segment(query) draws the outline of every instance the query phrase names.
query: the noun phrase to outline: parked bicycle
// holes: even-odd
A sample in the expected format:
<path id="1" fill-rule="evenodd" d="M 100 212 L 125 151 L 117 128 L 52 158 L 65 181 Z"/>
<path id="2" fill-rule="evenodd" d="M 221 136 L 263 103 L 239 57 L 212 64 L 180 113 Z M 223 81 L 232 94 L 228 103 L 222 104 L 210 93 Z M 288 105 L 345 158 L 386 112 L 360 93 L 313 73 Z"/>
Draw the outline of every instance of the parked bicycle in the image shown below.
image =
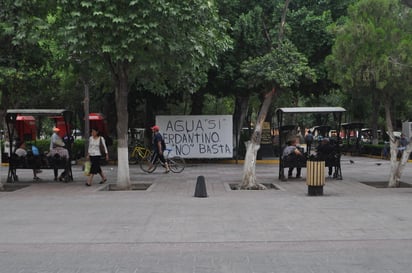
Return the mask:
<path id="1" fill-rule="evenodd" d="M 186 164 L 183 158 L 182 158 L 178 156 L 169 157 L 169 155 L 172 150 L 173 149 L 167 148 L 164 150 L 168 152 L 165 155 L 165 159 L 170 169 L 173 173 L 178 173 L 182 172 L 185 168 Z M 149 167 L 152 166 L 151 160 L 152 156 L 151 155 L 148 157 L 143 158 L 145 159 L 140 160 L 140 166 L 142 170 L 146 172 L 151 173 L 155 171 L 158 165 L 164 166 L 165 168 L 164 163 L 161 162 L 159 158 L 154 163 L 152 168 Z"/>
<path id="2" fill-rule="evenodd" d="M 133 147 L 129 157 L 129 164 L 137 164 L 142 160 L 149 158 L 150 160 L 152 151 L 142 146 L 137 145 Z"/>

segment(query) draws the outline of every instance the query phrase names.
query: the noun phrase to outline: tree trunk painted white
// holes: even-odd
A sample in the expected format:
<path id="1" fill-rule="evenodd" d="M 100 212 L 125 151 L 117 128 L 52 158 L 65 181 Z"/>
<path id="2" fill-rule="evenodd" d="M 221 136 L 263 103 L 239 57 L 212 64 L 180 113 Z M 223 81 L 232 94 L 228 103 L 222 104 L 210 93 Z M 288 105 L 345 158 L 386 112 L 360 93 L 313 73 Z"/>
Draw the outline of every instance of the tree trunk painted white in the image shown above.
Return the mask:
<path id="1" fill-rule="evenodd" d="M 400 178 L 403 171 L 406 166 L 406 162 L 407 163 L 412 150 L 412 142 L 411 144 L 409 139 L 409 143 L 403 152 L 400 160 L 398 164 L 397 175 L 399 182 L 400 180 Z"/>
<path id="2" fill-rule="evenodd" d="M 259 184 L 256 179 L 256 160 L 257 152 L 260 148 L 260 144 L 254 143 L 250 141 L 249 140 L 246 144 L 247 148 L 246 147 L 245 165 L 244 163 L 243 177 L 242 182 L 240 186 L 240 189 L 252 190 L 262 190 L 267 188 L 262 184 Z"/>
<path id="3" fill-rule="evenodd" d="M 117 181 L 117 187 L 121 187 L 123 189 L 128 189 L 130 186 L 130 174 L 129 170 L 128 153 L 128 148 L 120 147 L 119 146 L 117 150 L 118 154 L 118 160 Z"/>
<path id="4" fill-rule="evenodd" d="M 391 152 L 391 158 L 390 160 L 391 164 L 388 187 L 399 187 L 400 185 L 401 180 L 400 180 L 403 172 L 412 150 L 412 143 L 409 143 L 406 148 L 402 153 L 402 157 L 398 160 L 398 141 L 396 141 L 393 145 L 391 141 L 391 148 L 390 146 Z"/>
<path id="5" fill-rule="evenodd" d="M 128 159 L 128 117 L 128 105 L 127 100 L 129 88 L 128 87 L 128 64 L 125 62 L 119 62 L 115 64 L 115 76 L 114 74 L 116 85 L 116 100 L 117 122 L 118 150 L 118 165 L 117 180 L 116 184 L 118 189 L 123 190 L 129 190 L 131 187 Z"/>
<path id="6" fill-rule="evenodd" d="M 244 164 L 244 169 L 243 180 L 240 184 L 240 189 L 267 189 L 264 185 L 257 183 L 255 171 L 256 167 L 256 161 L 257 151 L 259 150 L 260 146 L 262 131 L 262 126 L 265 119 L 275 93 L 275 87 L 273 87 L 271 91 L 266 94 L 256 122 L 255 129 L 250 142 L 247 149 Z M 284 28 L 286 21 L 286 15 L 288 8 L 288 6 L 291 0 L 285 0 L 285 4 L 283 9 L 280 27 L 278 37 L 280 43 L 283 39 Z"/>
<path id="7" fill-rule="evenodd" d="M 390 140 L 390 172 L 389 176 L 388 187 L 400 187 L 400 178 L 408 160 L 412 150 L 412 144 L 410 140 L 406 148 L 403 152 L 399 161 L 398 158 L 398 152 L 399 140 L 396 139 L 393 132 L 393 127 L 391 119 L 390 108 L 390 102 L 386 101 L 385 104 L 385 117 L 389 136 Z"/>
<path id="8" fill-rule="evenodd" d="M 265 98 L 259 113 L 255 127 L 254 132 L 252 135 L 251 139 L 248 143 L 245 157 L 243 179 L 240 185 L 240 189 L 267 189 L 264 185 L 258 183 L 256 179 L 256 172 L 255 174 L 257 153 L 258 149 L 259 151 L 262 132 L 262 125 L 265 120 L 267 113 L 272 101 L 275 91 L 274 87 L 272 90 L 265 95 Z"/>
<path id="9" fill-rule="evenodd" d="M 398 176 L 397 178 L 398 173 L 397 171 L 398 167 L 397 154 L 397 142 L 395 138 L 393 137 L 394 141 L 393 141 L 390 136 L 390 172 L 389 176 L 388 187 L 396 187 L 398 182 Z M 388 129 L 388 133 L 389 135 L 391 134 L 393 135 L 393 129 L 391 133 Z"/>

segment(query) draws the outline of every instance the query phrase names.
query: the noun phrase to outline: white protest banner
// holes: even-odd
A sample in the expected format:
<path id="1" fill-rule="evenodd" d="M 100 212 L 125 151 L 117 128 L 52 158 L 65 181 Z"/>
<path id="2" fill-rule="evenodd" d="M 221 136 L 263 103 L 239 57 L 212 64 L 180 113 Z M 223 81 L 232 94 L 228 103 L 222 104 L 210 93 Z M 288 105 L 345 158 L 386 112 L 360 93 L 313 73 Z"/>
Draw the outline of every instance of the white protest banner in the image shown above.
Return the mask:
<path id="1" fill-rule="evenodd" d="M 156 125 L 160 126 L 160 131 L 164 138 L 167 147 L 172 149 L 171 155 L 175 155 L 188 158 L 232 158 L 233 154 L 232 119 L 232 115 L 179 115 L 177 116 L 156 116 Z"/>

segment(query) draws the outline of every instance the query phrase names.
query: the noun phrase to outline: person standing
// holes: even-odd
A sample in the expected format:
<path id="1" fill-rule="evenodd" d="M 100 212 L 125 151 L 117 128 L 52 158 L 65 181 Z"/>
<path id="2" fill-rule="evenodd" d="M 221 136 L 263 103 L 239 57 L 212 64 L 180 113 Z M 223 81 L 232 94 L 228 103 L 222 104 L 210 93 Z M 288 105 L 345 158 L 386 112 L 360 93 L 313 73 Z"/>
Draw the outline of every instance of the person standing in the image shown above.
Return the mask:
<path id="1" fill-rule="evenodd" d="M 402 132 L 398 143 L 398 150 L 397 157 L 399 160 L 402 156 L 403 152 L 406 148 L 409 142 L 408 141 L 403 133 Z"/>
<path id="2" fill-rule="evenodd" d="M 166 172 L 167 174 L 170 170 L 169 166 L 164 157 L 164 151 L 166 147 L 165 146 L 163 138 L 159 131 L 160 131 L 160 127 L 156 125 L 152 127 L 151 127 L 153 134 L 153 142 L 152 140 L 153 148 L 153 155 L 151 161 L 151 165 L 148 170 L 150 171 L 153 167 L 157 160 L 158 159 L 163 163 L 165 168 L 166 168 Z"/>
<path id="3" fill-rule="evenodd" d="M 310 156 L 311 152 L 311 148 L 313 141 L 313 135 L 311 131 L 309 129 L 305 137 L 305 142 L 307 146 L 307 155 Z"/>
<path id="4" fill-rule="evenodd" d="M 100 159 L 103 155 L 107 161 L 109 158 L 107 147 L 104 138 L 100 136 L 98 131 L 95 127 L 91 131 L 91 135 L 89 139 L 89 144 L 88 148 L 87 159 L 90 160 L 91 164 L 90 174 L 87 181 L 85 185 L 87 186 L 91 186 L 94 175 L 99 174 L 102 179 L 99 184 L 106 183 L 107 179 L 101 168 Z M 104 151 L 105 155 L 101 153 Z"/>
<path id="5" fill-rule="evenodd" d="M 407 148 L 406 147 L 408 144 L 409 143 L 407 139 L 403 133 L 401 133 L 401 136 L 399 141 L 399 145 L 403 150 Z"/>

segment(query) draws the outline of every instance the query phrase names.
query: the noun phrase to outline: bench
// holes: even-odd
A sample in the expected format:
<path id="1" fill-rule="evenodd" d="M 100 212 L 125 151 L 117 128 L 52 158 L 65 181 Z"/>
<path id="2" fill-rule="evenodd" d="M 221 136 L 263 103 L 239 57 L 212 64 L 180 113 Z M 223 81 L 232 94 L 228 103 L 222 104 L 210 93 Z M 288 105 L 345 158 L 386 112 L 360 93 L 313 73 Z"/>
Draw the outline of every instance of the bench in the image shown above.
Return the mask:
<path id="1" fill-rule="evenodd" d="M 9 162 L 9 169 L 8 173 L 7 182 L 18 182 L 17 169 L 26 169 L 37 170 L 48 169 L 57 170 L 61 169 L 64 170 L 62 178 L 64 182 L 73 181 L 72 171 L 71 167 L 71 163 L 69 159 L 61 157 L 57 154 L 53 156 L 49 156 L 43 155 L 35 156 L 31 153 L 28 153 L 28 155 L 24 157 L 20 157 L 15 154 L 8 158 Z"/>
<path id="2" fill-rule="evenodd" d="M 320 160 L 325 161 L 325 167 L 330 167 L 334 168 L 333 174 L 333 178 L 340 180 L 342 180 L 342 176 L 341 167 L 340 163 L 341 155 L 338 151 L 335 150 L 335 151 L 325 157 L 319 158 L 316 159 Z"/>
<path id="3" fill-rule="evenodd" d="M 301 156 L 290 155 L 282 158 L 281 158 L 280 162 L 279 179 L 283 181 L 287 180 L 286 179 L 286 177 L 284 173 L 284 169 L 287 168 L 306 168 L 307 159 L 307 155 Z"/>
<path id="4" fill-rule="evenodd" d="M 286 178 L 284 174 L 284 168 L 307 168 L 307 162 L 308 158 L 306 154 L 303 156 L 289 156 L 282 158 L 280 162 L 279 179 L 285 182 Z M 335 151 L 325 157 L 321 158 L 314 157 L 310 159 L 325 161 L 325 167 L 330 167 L 334 168 L 333 177 L 334 178 L 342 181 L 342 175 L 340 162 L 341 154 L 337 151 Z"/>

